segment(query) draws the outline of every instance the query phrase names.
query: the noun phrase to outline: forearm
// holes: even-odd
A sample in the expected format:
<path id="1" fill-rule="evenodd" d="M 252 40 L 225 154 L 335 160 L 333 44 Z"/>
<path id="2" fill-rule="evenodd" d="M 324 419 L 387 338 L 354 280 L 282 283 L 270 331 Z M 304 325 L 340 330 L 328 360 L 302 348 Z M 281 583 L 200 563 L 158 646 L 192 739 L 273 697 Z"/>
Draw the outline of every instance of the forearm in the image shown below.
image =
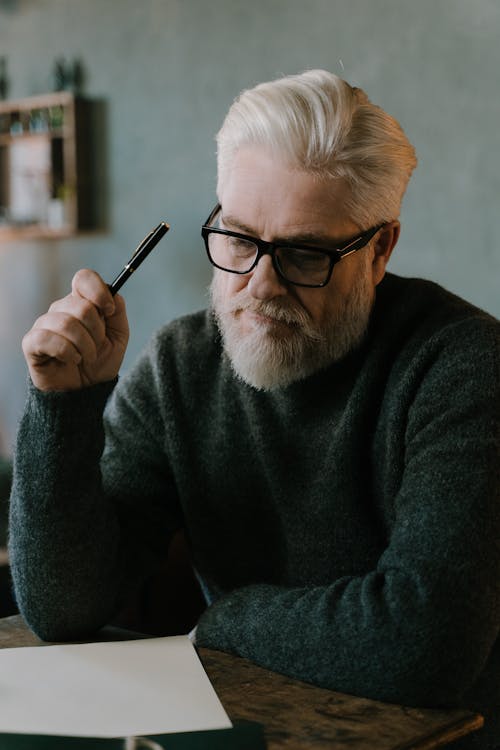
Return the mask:
<path id="1" fill-rule="evenodd" d="M 381 700 L 412 705 L 453 705 L 470 688 L 487 659 L 496 631 L 495 618 L 499 602 L 470 601 L 467 610 L 456 617 L 457 606 L 450 591 L 425 590 L 417 578 L 389 568 L 385 573 L 375 571 L 363 577 L 342 579 L 327 587 L 295 589 L 268 585 L 253 585 L 232 592 L 211 606 L 201 618 L 197 630 L 197 645 L 239 654 L 275 671 L 331 689 Z"/>
<path id="2" fill-rule="evenodd" d="M 103 496 L 99 464 L 104 442 L 102 415 L 106 400 L 113 387 L 111 383 L 74 393 L 42 394 L 31 387 L 25 412 L 19 429 L 11 503 L 10 532 L 10 556 L 17 600 L 21 611 L 34 630 L 42 636 L 53 639 L 71 637 L 98 627 L 108 620 L 116 606 L 121 577 L 119 548 L 120 536 L 117 520 L 112 507 Z"/>
<path id="3" fill-rule="evenodd" d="M 255 584 L 232 591 L 213 604 L 201 618 L 197 632 L 198 645 L 238 653 L 268 668 L 335 690 L 410 705 L 446 705 L 458 702 L 472 687 L 488 661 L 498 635 L 500 616 L 500 522 L 496 456 L 485 444 L 468 482 L 449 461 L 448 476 L 441 467 L 441 484 L 423 481 L 417 489 L 417 478 L 433 476 L 417 460 L 404 481 L 395 505 L 398 510 L 387 547 L 372 570 L 360 570 L 358 575 L 345 576 L 325 585 L 300 587 Z"/>

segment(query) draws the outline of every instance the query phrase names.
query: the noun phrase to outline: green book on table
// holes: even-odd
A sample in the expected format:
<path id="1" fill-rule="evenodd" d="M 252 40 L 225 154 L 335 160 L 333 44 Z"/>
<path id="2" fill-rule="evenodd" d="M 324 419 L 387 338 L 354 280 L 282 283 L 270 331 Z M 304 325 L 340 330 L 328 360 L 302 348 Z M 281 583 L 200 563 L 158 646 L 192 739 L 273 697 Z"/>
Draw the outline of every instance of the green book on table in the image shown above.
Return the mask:
<path id="1" fill-rule="evenodd" d="M 0 733 L 0 750 L 265 750 L 266 746 L 262 727 L 259 723 L 242 721 L 233 723 L 233 727 L 228 729 L 177 733 L 128 738 L 112 738 L 73 737 L 57 735 L 44 735 Z"/>

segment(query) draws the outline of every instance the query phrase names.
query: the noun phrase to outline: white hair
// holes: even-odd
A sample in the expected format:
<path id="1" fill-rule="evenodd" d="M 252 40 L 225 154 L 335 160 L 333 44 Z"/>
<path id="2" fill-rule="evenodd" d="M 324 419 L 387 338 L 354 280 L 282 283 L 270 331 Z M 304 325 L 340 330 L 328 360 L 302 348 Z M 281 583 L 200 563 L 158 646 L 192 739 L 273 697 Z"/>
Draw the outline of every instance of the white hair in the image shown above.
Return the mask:
<path id="1" fill-rule="evenodd" d="M 389 221 L 398 218 L 404 193 L 413 170 L 417 163 L 415 151 L 398 122 L 379 107 L 371 103 L 366 94 L 333 74 L 322 70 L 311 70 L 298 75 L 284 77 L 243 91 L 233 103 L 217 136 L 218 182 L 222 185 L 236 150 L 245 146 L 261 146 L 286 162 L 287 166 L 316 175 L 325 180 L 344 178 L 352 188 L 346 206 L 352 219 L 361 226 Z"/>

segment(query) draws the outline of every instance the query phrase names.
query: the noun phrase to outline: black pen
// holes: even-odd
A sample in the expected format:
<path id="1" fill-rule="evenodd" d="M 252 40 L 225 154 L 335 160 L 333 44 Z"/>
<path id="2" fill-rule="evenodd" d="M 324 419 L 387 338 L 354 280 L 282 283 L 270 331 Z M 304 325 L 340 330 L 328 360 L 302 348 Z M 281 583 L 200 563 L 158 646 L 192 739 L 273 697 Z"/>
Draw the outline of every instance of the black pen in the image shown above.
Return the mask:
<path id="1" fill-rule="evenodd" d="M 161 222 L 158 226 L 147 235 L 137 248 L 129 261 L 115 279 L 108 285 L 112 295 L 114 296 L 131 275 L 139 266 L 170 228 L 167 223 Z"/>

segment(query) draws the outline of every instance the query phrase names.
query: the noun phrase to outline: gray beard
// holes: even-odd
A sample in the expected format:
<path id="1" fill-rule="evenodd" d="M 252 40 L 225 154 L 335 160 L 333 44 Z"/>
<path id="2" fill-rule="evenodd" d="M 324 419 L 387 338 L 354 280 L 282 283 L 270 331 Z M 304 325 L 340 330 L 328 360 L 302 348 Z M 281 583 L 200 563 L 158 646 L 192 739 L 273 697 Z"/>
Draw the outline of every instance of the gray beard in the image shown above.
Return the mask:
<path id="1" fill-rule="evenodd" d="M 297 302 L 289 298 L 261 302 L 250 297 L 246 288 L 226 301 L 219 279 L 224 272 L 216 270 L 210 287 L 212 309 L 222 338 L 224 348 L 236 375 L 243 381 L 254 388 L 267 391 L 282 388 L 305 378 L 343 358 L 360 344 L 366 332 L 374 300 L 374 293 L 367 270 L 363 267 L 349 296 L 338 300 L 339 304 L 324 324 L 313 323 L 308 314 Z M 236 312 L 246 309 L 290 323 L 290 334 L 283 336 L 273 335 L 266 327 L 257 327 L 249 333 L 242 333 Z"/>

